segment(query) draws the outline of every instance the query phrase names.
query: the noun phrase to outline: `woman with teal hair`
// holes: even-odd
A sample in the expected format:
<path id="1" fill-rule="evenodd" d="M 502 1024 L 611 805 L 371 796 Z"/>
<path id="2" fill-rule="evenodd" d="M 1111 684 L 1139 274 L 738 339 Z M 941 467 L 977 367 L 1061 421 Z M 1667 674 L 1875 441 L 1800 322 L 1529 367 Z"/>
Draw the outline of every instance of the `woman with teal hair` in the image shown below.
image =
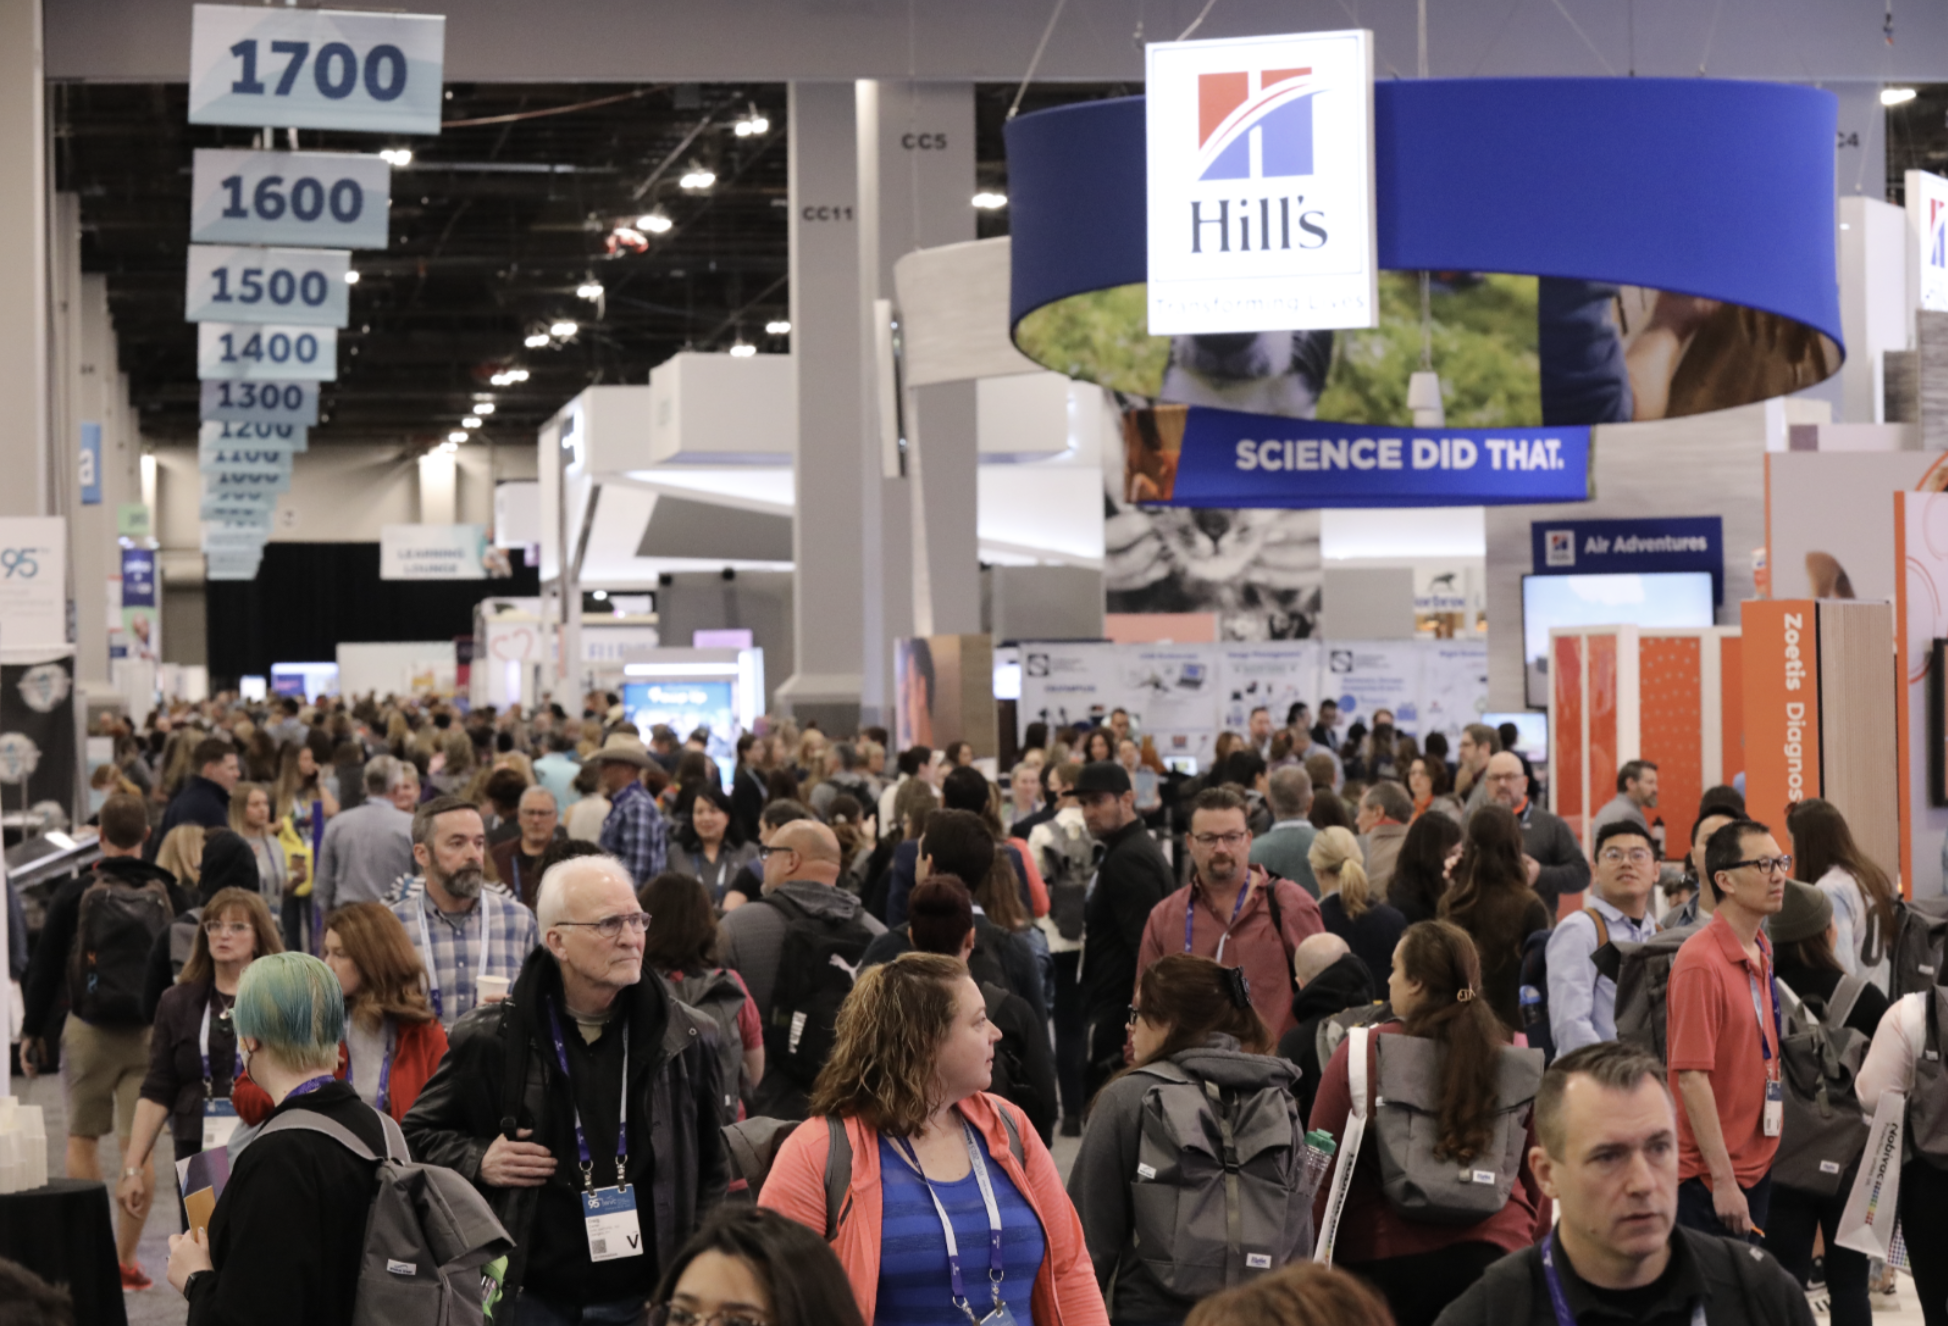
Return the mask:
<path id="1" fill-rule="evenodd" d="M 346 1326 L 352 1319 L 366 1220 L 377 1190 L 373 1167 L 324 1134 L 299 1129 L 258 1137 L 238 1152 L 207 1229 L 170 1238 L 169 1281 L 188 1301 L 191 1326 L 264 1320 L 270 1313 L 291 1326 Z M 311 1110 L 351 1131 L 378 1155 L 387 1151 L 381 1116 L 333 1075 L 346 1029 L 340 981 L 324 963 L 306 954 L 280 953 L 252 961 L 239 983 L 233 1013 L 238 1045 L 250 1076 L 275 1103 L 267 1122 L 293 1110 Z"/>

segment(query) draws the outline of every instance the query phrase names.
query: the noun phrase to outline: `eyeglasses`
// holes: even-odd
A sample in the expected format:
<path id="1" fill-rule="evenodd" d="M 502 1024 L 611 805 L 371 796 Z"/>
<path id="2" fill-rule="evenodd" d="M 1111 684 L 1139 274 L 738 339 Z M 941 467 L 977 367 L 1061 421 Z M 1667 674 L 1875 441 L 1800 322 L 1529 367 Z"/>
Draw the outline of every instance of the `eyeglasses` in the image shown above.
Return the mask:
<path id="1" fill-rule="evenodd" d="M 635 913 L 614 915 L 592 922 L 559 921 L 554 924 L 559 927 L 578 927 L 593 928 L 603 939 L 614 940 L 621 936 L 625 927 L 635 934 L 645 933 L 651 918 L 649 913 L 639 911 Z"/>
<path id="2" fill-rule="evenodd" d="M 1733 862 L 1725 869 L 1736 869 L 1748 866 L 1757 867 L 1765 874 L 1780 873 L 1789 873 L 1794 859 L 1790 854 L 1783 854 L 1775 857 L 1762 857 Z"/>
<path id="3" fill-rule="evenodd" d="M 1126 1026 L 1133 1027 L 1142 1015 L 1141 1010 L 1138 1005 L 1132 1004 L 1127 1007 L 1127 1017 Z"/>
<path id="4" fill-rule="evenodd" d="M 797 849 L 783 846 L 760 845 L 756 851 L 760 859 L 768 859 L 772 854 L 787 852 L 792 852 Z"/>
<path id="5" fill-rule="evenodd" d="M 1627 861 L 1634 864 L 1648 864 L 1654 859 L 1653 854 L 1649 849 L 1622 849 L 1612 848 L 1604 851 L 1599 858 L 1606 863 L 1615 864 Z"/>
<path id="6" fill-rule="evenodd" d="M 241 922 L 209 921 L 203 924 L 204 932 L 213 937 L 226 934 L 233 935 L 243 935 L 252 933 L 254 928 L 250 923 Z"/>
<path id="7" fill-rule="evenodd" d="M 1190 841 L 1201 847 L 1210 848 L 1219 846 L 1234 847 L 1241 845 L 1250 835 L 1246 832 L 1233 832 L 1220 834 L 1189 834 Z"/>
<path id="8" fill-rule="evenodd" d="M 652 1308 L 649 1315 L 651 1326 L 732 1326 L 768 1326 L 762 1317 L 723 1311 L 710 1314 L 700 1314 L 672 1304 L 661 1304 Z"/>

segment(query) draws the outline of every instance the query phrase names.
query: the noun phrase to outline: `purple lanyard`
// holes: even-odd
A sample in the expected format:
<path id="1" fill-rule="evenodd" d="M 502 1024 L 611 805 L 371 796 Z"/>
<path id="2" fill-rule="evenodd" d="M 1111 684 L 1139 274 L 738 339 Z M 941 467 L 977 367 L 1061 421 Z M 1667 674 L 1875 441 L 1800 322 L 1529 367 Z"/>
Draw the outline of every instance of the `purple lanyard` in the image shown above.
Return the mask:
<path id="1" fill-rule="evenodd" d="M 1767 1042 L 1763 1032 L 1763 1012 L 1758 980 L 1748 967 L 1748 982 L 1761 1042 L 1762 1056 L 1765 1062 L 1768 1081 L 1776 1080 L 1772 1062 L 1774 1057 L 1772 1047 Z M 1772 998 L 1772 1008 L 1775 1033 L 1774 1044 L 1782 1044 L 1783 1033 L 1776 973 L 1769 964 L 1761 960 L 1766 971 Z"/>
<path id="2" fill-rule="evenodd" d="M 1540 1244 L 1540 1256 L 1545 1279 L 1549 1291 L 1554 1314 L 1558 1326 L 1577 1326 L 1576 1320 L 1568 1307 L 1554 1263 L 1553 1251 L 1559 1244 L 1559 1234 L 1553 1233 Z M 1690 1326 L 1705 1326 L 1705 1315 L 1702 1300 L 1692 1303 Z"/>
<path id="3" fill-rule="evenodd" d="M 1187 900 L 1184 930 L 1184 953 L 1193 952 L 1193 924 L 1197 896 L 1196 881 L 1190 887 Z M 1237 894 L 1230 919 L 1225 928 L 1225 935 L 1235 925 L 1243 904 L 1251 889 L 1251 881 L 1248 874 L 1246 880 Z"/>
<path id="4" fill-rule="evenodd" d="M 1001 1303 L 1001 1285 L 1005 1277 L 1002 1249 L 1002 1224 L 986 1164 L 971 1128 L 963 1118 L 963 1136 L 974 1175 L 980 1188 L 989 1225 L 989 1272 L 992 1296 L 997 1308 Z M 951 1220 L 909 1141 L 903 1138 L 892 1138 L 893 1143 L 910 1163 L 933 1203 L 942 1224 L 950 1270 L 951 1285 L 954 1303 L 978 1326 L 979 1320 L 970 1308 L 965 1289 L 957 1241 Z"/>
<path id="5" fill-rule="evenodd" d="M 586 1191 L 594 1192 L 592 1178 L 592 1157 L 574 1097 L 574 1090 L 562 1032 L 554 1001 L 549 999 L 546 1004 L 553 1041 L 562 1072 L 568 1085 L 579 1160 Z M 615 1161 L 617 1187 L 627 1187 L 625 1170 L 627 1131 L 628 1043 L 626 1035 L 623 1042 L 622 1081 L 622 1097 L 619 1113 Z"/>
<path id="6" fill-rule="evenodd" d="M 330 1075 L 320 1075 L 304 1082 L 293 1088 L 286 1096 L 286 1101 L 314 1092 L 325 1086 L 332 1084 L 336 1079 Z"/>
<path id="7" fill-rule="evenodd" d="M 388 1017 L 385 1021 L 385 1045 L 380 1069 L 375 1108 L 382 1112 L 387 1112 L 389 1101 L 389 1081 L 396 1041 L 396 1027 Z M 346 1069 L 345 1082 L 349 1085 L 354 1085 L 354 1065 L 348 1044 L 346 1055 Z"/>

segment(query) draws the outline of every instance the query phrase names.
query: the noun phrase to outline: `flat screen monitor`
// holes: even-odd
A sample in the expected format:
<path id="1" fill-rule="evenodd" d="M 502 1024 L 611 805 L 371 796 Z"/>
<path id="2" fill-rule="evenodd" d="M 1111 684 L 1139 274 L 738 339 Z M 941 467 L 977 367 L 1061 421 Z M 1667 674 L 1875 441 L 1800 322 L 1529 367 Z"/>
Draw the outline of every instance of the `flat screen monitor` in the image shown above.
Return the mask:
<path id="1" fill-rule="evenodd" d="M 736 682 L 728 680 L 670 680 L 647 682 L 626 682 L 623 687 L 624 709 L 646 739 L 656 724 L 668 725 L 681 743 L 697 728 L 709 729 L 706 751 L 716 763 L 725 792 L 730 791 L 735 765 L 734 742 L 739 731 L 735 703 Z"/>
<path id="2" fill-rule="evenodd" d="M 1709 571 L 1633 574 L 1579 575 L 1528 575 L 1523 577 L 1523 625 L 1527 704 L 1545 709 L 1549 702 L 1549 633 L 1552 628 L 1633 625 L 1643 628 L 1703 628 L 1714 624 L 1711 578 Z"/>
<path id="3" fill-rule="evenodd" d="M 1502 713 L 1483 713 L 1480 722 L 1498 730 L 1505 723 L 1512 723 L 1517 727 L 1516 751 L 1529 759 L 1532 764 L 1546 762 L 1548 753 L 1548 721 L 1546 712 L 1525 710 Z"/>

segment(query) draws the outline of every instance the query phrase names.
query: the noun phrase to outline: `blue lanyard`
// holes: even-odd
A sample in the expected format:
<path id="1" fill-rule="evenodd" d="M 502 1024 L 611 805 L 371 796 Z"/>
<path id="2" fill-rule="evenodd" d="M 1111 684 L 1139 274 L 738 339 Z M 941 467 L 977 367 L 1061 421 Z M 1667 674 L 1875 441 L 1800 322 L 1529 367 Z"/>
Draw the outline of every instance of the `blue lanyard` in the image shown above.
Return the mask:
<path id="1" fill-rule="evenodd" d="M 1002 1223 L 984 1158 L 969 1125 L 962 1120 L 963 1137 L 984 1203 L 989 1226 L 989 1271 L 993 1301 L 998 1306 L 1001 1302 L 1001 1285 L 1005 1277 L 1002 1249 Z M 909 1161 L 932 1200 L 943 1228 L 950 1270 L 951 1285 L 954 1303 L 978 1326 L 978 1321 L 968 1304 L 957 1241 L 951 1220 L 909 1141 L 903 1138 L 892 1138 L 893 1143 Z"/>
<path id="2" fill-rule="evenodd" d="M 385 1045 L 380 1069 L 375 1108 L 382 1112 L 387 1112 L 389 1100 L 389 1081 L 396 1041 L 396 1026 L 389 1016 L 385 1021 Z M 348 1085 L 354 1085 L 354 1063 L 348 1044 L 346 1056 L 346 1071 L 345 1080 Z"/>
<path id="3" fill-rule="evenodd" d="M 1558 1326 L 1577 1326 L 1576 1320 L 1568 1307 L 1554 1263 L 1552 1252 L 1559 1244 L 1559 1233 L 1553 1233 L 1540 1244 L 1541 1262 L 1555 1317 Z M 1705 1314 L 1702 1300 L 1692 1303 L 1691 1326 L 1705 1326 Z"/>
<path id="4" fill-rule="evenodd" d="M 211 1018 L 211 1007 L 215 1001 L 217 993 L 213 984 L 203 1012 L 199 1037 L 199 1047 L 202 1077 L 205 1088 L 206 1099 L 215 1099 L 209 1049 Z M 231 1094 L 234 1094 L 236 1082 L 243 1071 L 241 1051 L 233 1035 L 233 1071 L 231 1079 Z"/>
<path id="5" fill-rule="evenodd" d="M 1193 952 L 1193 926 L 1198 884 L 1194 880 L 1188 890 L 1184 930 L 1184 953 Z M 1228 935 L 1231 927 L 1235 925 L 1244 901 L 1251 890 L 1251 880 L 1248 874 L 1235 899 L 1232 913 L 1219 944 L 1219 953 L 1222 951 L 1224 937 Z"/>
<path id="6" fill-rule="evenodd" d="M 1776 1076 L 1770 1065 L 1774 1057 L 1772 1046 L 1767 1043 L 1763 1033 L 1763 1010 L 1757 977 L 1753 975 L 1748 966 L 1748 982 L 1761 1040 L 1762 1056 L 1768 1066 L 1766 1070 L 1769 1081 Z M 1770 964 L 1766 962 L 1765 967 L 1770 987 L 1775 1035 L 1773 1044 L 1782 1044 L 1783 1033 L 1779 1001 L 1777 977 Z"/>
<path id="7" fill-rule="evenodd" d="M 574 1090 L 562 1032 L 554 1001 L 548 1000 L 546 1004 L 552 1037 L 562 1072 L 568 1083 L 570 1100 L 580 1165 L 586 1191 L 594 1191 L 592 1179 L 592 1156 L 574 1097 Z M 617 1142 L 615 1158 L 616 1182 L 618 1187 L 627 1187 L 625 1170 L 627 1131 L 628 1061 L 628 1042 L 625 1034 L 623 1042 L 622 1095 L 617 1132 Z"/>

